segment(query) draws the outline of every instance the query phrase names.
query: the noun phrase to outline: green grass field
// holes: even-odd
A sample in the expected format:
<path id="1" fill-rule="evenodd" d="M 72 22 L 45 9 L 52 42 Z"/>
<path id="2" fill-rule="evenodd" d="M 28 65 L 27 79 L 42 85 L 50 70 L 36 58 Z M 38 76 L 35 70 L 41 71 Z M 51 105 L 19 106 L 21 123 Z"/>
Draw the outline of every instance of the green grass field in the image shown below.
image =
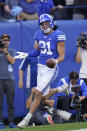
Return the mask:
<path id="1" fill-rule="evenodd" d="M 8 129 L 3 129 L 3 131 L 66 131 L 78 129 L 83 129 L 87 128 L 87 122 L 78 122 L 76 123 L 71 123 L 59 124 L 55 124 L 52 126 L 53 125 L 39 126 L 31 127 L 27 127 L 23 129 L 16 128 L 14 129 L 10 128 L 12 129 L 6 128 Z"/>

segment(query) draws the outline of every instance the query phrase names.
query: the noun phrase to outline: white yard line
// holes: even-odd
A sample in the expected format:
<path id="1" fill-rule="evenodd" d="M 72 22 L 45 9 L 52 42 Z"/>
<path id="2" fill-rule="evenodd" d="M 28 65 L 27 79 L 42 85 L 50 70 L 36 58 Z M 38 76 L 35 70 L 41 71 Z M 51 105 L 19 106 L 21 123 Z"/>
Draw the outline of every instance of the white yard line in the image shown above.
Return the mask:
<path id="1" fill-rule="evenodd" d="M 79 129 L 77 130 L 69 130 L 72 131 L 87 131 L 87 129 Z"/>

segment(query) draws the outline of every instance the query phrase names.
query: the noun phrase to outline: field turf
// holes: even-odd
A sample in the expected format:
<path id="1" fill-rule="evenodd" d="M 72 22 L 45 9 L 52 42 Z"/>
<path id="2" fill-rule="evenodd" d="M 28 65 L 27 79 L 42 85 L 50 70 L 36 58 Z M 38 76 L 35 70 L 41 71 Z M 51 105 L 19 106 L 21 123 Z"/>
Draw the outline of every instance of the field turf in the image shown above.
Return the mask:
<path id="1" fill-rule="evenodd" d="M 3 129 L 3 131 L 69 131 L 79 129 L 83 129 L 87 128 L 87 122 L 75 122 L 77 123 L 72 123 L 58 124 L 50 125 L 40 126 L 30 127 L 30 126 L 23 129 L 18 128 L 12 129 L 11 127 L 11 129 L 7 127 L 6 129 Z"/>

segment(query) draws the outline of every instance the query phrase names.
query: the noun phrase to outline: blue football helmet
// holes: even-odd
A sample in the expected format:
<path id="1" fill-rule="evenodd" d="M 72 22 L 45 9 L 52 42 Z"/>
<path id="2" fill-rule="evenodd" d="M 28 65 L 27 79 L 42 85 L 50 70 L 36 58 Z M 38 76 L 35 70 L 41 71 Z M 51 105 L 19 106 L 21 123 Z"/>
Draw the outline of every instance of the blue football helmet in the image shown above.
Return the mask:
<path id="1" fill-rule="evenodd" d="M 39 17 L 38 23 L 40 25 L 40 27 L 43 32 L 43 33 L 49 33 L 54 28 L 54 21 L 53 21 L 53 17 L 48 14 L 43 14 Z M 46 23 L 47 21 L 48 23 Z M 44 26 L 43 23 L 44 23 Z M 46 24 L 45 24 L 46 23 Z"/>

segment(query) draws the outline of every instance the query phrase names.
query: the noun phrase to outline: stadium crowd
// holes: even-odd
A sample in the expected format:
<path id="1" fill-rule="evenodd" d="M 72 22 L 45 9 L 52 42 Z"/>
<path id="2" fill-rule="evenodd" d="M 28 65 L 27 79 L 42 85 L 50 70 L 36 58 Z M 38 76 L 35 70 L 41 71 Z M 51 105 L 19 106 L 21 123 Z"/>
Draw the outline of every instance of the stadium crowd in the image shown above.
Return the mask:
<path id="1" fill-rule="evenodd" d="M 0 0 L 0 21 L 5 21 L 12 22 L 22 20 L 37 20 L 40 15 L 44 13 L 51 14 L 53 16 L 55 20 L 71 20 L 76 19 L 74 20 L 79 19 L 87 19 L 87 1 L 85 0 L 81 1 L 83 0 Z"/>

